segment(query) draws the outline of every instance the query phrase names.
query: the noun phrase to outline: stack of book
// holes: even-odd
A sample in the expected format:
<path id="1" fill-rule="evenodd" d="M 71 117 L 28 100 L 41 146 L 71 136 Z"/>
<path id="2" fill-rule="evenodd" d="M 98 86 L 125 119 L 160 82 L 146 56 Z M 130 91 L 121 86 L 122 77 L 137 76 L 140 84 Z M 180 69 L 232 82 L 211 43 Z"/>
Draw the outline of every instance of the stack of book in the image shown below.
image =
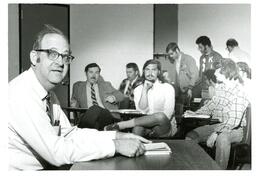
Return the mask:
<path id="1" fill-rule="evenodd" d="M 172 153 L 171 150 L 171 149 L 166 143 L 162 142 L 158 143 L 154 143 L 144 144 L 146 150 L 145 155 L 167 155 Z"/>

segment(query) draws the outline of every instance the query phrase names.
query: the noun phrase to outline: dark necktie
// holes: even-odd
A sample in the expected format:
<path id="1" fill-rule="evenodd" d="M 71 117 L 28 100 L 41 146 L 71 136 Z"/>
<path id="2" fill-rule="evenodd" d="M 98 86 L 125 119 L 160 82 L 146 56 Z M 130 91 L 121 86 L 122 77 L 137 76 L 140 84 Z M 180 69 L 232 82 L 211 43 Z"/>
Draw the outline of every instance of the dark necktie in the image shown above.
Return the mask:
<path id="1" fill-rule="evenodd" d="M 132 91 L 132 85 L 130 81 L 126 94 L 129 96 L 130 96 Z"/>
<path id="2" fill-rule="evenodd" d="M 45 96 L 46 104 L 46 112 L 50 119 L 51 125 L 55 126 L 59 126 L 60 123 L 59 120 L 54 120 L 53 111 L 53 107 L 52 109 L 53 105 L 52 104 L 51 93 L 48 93 L 46 97 Z"/>
<path id="3" fill-rule="evenodd" d="M 95 92 L 94 86 L 95 85 L 91 84 L 91 94 L 92 104 L 94 105 L 98 105 Z"/>
<path id="4" fill-rule="evenodd" d="M 51 96 L 49 95 L 51 95 L 49 92 L 45 98 L 46 102 L 46 112 L 48 116 L 50 119 L 51 125 L 55 124 L 54 123 L 54 122 L 51 105 Z"/>

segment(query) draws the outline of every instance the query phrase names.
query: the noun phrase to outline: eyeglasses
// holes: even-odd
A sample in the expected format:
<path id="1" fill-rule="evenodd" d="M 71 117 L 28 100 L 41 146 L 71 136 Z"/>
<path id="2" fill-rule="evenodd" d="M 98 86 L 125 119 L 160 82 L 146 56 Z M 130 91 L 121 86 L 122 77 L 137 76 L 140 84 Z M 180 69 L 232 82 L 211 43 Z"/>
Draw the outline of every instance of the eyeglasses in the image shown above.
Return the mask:
<path id="1" fill-rule="evenodd" d="M 64 63 L 65 64 L 70 64 L 74 58 L 74 56 L 67 54 L 62 54 L 57 52 L 57 51 L 50 49 L 37 49 L 34 51 L 45 52 L 48 54 L 48 58 L 53 61 L 57 60 L 59 57 L 60 56 L 61 56 Z"/>

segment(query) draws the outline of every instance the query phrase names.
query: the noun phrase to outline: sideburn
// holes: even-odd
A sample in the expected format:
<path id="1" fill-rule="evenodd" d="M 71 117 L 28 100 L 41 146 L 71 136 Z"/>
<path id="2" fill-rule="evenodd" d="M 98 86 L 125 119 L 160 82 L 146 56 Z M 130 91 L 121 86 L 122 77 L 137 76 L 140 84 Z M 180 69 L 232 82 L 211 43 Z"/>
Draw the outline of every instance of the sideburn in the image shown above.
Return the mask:
<path id="1" fill-rule="evenodd" d="M 38 57 L 36 61 L 38 63 L 40 63 L 40 58 Z"/>

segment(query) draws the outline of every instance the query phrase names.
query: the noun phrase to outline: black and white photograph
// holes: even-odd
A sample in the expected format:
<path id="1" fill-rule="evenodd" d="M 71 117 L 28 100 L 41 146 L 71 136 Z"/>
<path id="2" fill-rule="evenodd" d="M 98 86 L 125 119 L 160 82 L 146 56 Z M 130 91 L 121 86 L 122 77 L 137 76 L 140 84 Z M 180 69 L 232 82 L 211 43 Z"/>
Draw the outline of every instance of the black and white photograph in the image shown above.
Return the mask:
<path id="1" fill-rule="evenodd" d="M 8 28 L 6 35 L 5 51 L 7 55 L 4 59 L 8 65 L 6 91 L 0 93 L 6 94 L 5 110 L 6 114 L 7 134 L 3 134 L 7 143 L 7 159 L 4 165 L 8 172 L 26 171 L 63 172 L 117 171 L 139 171 L 139 175 L 152 170 L 160 176 L 163 171 L 171 176 L 173 171 L 185 171 L 190 170 L 202 172 L 206 170 L 220 173 L 241 172 L 251 176 L 253 171 L 253 119 L 254 85 L 253 78 L 254 54 L 253 25 L 255 6 L 251 1 L 181 2 L 177 1 L 123 2 L 48 2 L 9 2 L 4 4 L 6 24 Z M 118 172 L 119 177 L 124 175 Z"/>

